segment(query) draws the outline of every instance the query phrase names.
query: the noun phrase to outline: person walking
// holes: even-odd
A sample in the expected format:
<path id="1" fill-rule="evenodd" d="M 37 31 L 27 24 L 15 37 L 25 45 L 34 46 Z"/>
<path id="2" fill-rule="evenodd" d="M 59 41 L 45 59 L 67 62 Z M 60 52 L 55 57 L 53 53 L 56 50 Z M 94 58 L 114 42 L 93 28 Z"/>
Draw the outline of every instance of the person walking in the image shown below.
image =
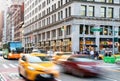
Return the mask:
<path id="1" fill-rule="evenodd" d="M 91 50 L 90 53 L 90 58 L 93 59 L 94 59 L 94 50 Z"/>
<path id="2" fill-rule="evenodd" d="M 97 60 L 99 56 L 99 55 L 98 51 L 95 51 L 95 59 Z"/>

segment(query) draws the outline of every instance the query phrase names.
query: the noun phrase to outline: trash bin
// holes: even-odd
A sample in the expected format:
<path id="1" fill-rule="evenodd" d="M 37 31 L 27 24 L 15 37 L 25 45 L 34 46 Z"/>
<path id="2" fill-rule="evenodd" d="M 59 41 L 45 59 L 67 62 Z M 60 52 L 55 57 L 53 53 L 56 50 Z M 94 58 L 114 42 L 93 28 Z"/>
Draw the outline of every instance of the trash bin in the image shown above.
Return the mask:
<path id="1" fill-rule="evenodd" d="M 109 63 L 115 63 L 115 57 L 111 56 L 113 57 L 106 56 L 105 58 L 104 56 L 104 62 Z"/>

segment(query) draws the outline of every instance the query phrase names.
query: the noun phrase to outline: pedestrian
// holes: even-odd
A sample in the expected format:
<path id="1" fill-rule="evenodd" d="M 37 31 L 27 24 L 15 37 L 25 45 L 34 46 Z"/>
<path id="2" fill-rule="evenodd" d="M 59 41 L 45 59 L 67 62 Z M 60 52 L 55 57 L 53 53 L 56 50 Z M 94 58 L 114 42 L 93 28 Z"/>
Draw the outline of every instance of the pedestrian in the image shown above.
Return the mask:
<path id="1" fill-rule="evenodd" d="M 95 59 L 98 59 L 99 55 L 98 51 L 95 51 Z"/>
<path id="2" fill-rule="evenodd" d="M 90 52 L 90 58 L 93 59 L 94 59 L 94 51 L 92 49 Z"/>

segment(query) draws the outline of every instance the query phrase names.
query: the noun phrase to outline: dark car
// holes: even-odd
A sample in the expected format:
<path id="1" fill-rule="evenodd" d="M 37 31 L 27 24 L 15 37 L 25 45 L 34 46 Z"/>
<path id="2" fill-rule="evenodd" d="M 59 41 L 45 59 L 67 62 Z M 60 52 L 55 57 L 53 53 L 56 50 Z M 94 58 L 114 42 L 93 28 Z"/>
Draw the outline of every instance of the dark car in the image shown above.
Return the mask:
<path id="1" fill-rule="evenodd" d="M 61 62 L 61 65 L 63 69 L 63 72 L 68 73 L 70 73 L 74 75 L 83 77 L 88 76 L 96 76 L 101 74 L 101 68 L 97 66 L 100 64 L 94 60 L 87 58 L 83 58 L 79 56 L 80 57 L 70 57 L 66 60 L 68 61 L 65 61 Z"/>

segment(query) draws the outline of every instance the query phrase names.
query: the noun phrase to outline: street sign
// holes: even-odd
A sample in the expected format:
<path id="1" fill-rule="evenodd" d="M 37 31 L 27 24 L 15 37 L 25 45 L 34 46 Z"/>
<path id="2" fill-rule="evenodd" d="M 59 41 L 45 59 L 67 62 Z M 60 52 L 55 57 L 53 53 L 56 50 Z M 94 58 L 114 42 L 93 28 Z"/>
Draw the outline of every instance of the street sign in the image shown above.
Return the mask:
<path id="1" fill-rule="evenodd" d="M 102 32 L 102 29 L 100 28 L 92 28 L 91 30 L 92 32 L 97 31 Z"/>

